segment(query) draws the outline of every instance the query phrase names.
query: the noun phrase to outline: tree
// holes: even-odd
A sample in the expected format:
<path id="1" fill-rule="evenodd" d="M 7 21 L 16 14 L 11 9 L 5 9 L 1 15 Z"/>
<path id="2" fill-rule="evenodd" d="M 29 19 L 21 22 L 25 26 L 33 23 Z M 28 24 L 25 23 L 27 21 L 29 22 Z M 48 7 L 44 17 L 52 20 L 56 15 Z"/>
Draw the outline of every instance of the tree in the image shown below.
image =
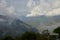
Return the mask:
<path id="1" fill-rule="evenodd" d="M 44 30 L 43 29 L 42 34 L 43 40 L 50 40 L 50 34 L 48 29 Z"/>
<path id="2" fill-rule="evenodd" d="M 59 34 L 59 37 L 57 38 L 60 38 L 60 26 L 56 28 L 56 30 L 55 28 L 53 32 Z"/>
<path id="3" fill-rule="evenodd" d="M 4 36 L 3 40 L 15 40 L 11 37 L 13 36 L 6 35 L 8 36 Z"/>
<path id="4" fill-rule="evenodd" d="M 17 36 L 16 36 L 14 40 L 21 40 L 21 36 L 19 35 Z"/>
<path id="5" fill-rule="evenodd" d="M 41 40 L 41 37 L 39 33 L 31 32 L 26 32 L 21 36 L 21 40 Z"/>

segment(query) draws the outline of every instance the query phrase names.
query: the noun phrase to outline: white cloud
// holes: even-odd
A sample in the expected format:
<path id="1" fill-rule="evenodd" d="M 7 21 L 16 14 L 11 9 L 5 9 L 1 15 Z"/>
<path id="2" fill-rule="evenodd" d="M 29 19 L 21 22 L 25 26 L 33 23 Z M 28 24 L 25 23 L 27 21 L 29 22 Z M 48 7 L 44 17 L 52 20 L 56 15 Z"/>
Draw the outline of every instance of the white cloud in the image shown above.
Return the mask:
<path id="1" fill-rule="evenodd" d="M 0 14 L 4 14 L 4 15 L 16 15 L 16 16 L 25 16 L 26 15 L 28 18 L 29 16 L 38 16 L 39 15 L 40 16 L 40 15 L 46 15 L 46 16 L 54 16 L 54 15 L 60 15 L 60 12 L 58 10 L 60 10 L 60 0 L 29 0 L 27 4 L 27 7 L 21 6 L 21 7 L 19 6 L 19 8 L 18 8 L 18 5 L 17 8 L 15 9 L 15 7 L 14 6 L 12 6 L 13 4 L 10 3 L 10 5 L 8 5 L 9 2 L 6 2 L 6 0 L 0 0 Z M 14 3 L 15 6 L 17 5 L 17 3 Z M 15 10 L 20 11 L 16 13 L 16 11 Z M 24 11 L 24 7 L 26 11 Z M 21 3 L 21 4 L 24 4 L 24 3 Z M 19 10 L 16 9 L 18 8 Z M 55 12 L 54 12 L 55 9 Z M 27 7 L 29 7 L 27 8 Z M 25 13 L 25 12 L 27 12 Z M 12 0 L 11 1 L 12 1 Z M 18 3 L 19 4 L 19 3 Z M 25 4 L 26 4 L 26 3 Z M 25 5 L 26 6 L 26 5 Z M 22 8 L 21 8 L 22 7 Z M 19 8 L 20 8 L 20 9 Z M 29 8 L 29 9 L 28 9 Z M 21 11 L 22 11 L 22 12 Z M 56 11 L 57 11 L 57 12 Z M 22 13 L 22 14 L 21 14 Z"/>
<path id="2" fill-rule="evenodd" d="M 28 11 L 30 11 L 30 14 L 25 15 L 28 17 L 31 16 L 35 16 L 42 15 L 51 16 L 60 15 L 60 0 L 40 0 L 40 1 L 39 5 L 36 6 L 35 7 L 33 4 L 35 4 L 36 5 L 36 3 L 32 0 L 33 1 L 32 2 L 33 3 L 31 4 L 28 3 L 31 3 L 31 2 L 31 0 L 29 0 L 29 2 L 27 3 L 30 5 L 28 5 L 29 9 L 32 9 Z M 32 7 L 32 5 L 34 6 Z"/>
<path id="3" fill-rule="evenodd" d="M 60 15 L 60 8 L 56 8 L 58 9 L 53 9 L 53 10 L 46 13 L 46 16 L 51 16 Z"/>
<path id="4" fill-rule="evenodd" d="M 0 16 L 1 14 L 4 15 L 13 15 L 15 11 L 15 8 L 12 6 L 8 6 L 6 0 L 0 0 Z"/>
<path id="5" fill-rule="evenodd" d="M 6 8 L 8 15 L 10 15 L 14 13 L 15 12 L 15 8 L 11 6 L 7 8 Z"/>
<path id="6" fill-rule="evenodd" d="M 33 0 L 29 0 L 28 4 L 27 5 L 29 8 L 33 8 L 35 6 L 35 2 Z"/>
<path id="7" fill-rule="evenodd" d="M 28 16 L 25 17 L 34 16 L 43 15 L 45 13 L 41 13 L 41 11 L 38 6 L 34 8 L 29 12 L 31 13 L 26 15 Z"/>
<path id="8" fill-rule="evenodd" d="M 0 9 L 2 7 L 6 7 L 7 5 L 7 4 L 5 0 L 0 0 Z"/>

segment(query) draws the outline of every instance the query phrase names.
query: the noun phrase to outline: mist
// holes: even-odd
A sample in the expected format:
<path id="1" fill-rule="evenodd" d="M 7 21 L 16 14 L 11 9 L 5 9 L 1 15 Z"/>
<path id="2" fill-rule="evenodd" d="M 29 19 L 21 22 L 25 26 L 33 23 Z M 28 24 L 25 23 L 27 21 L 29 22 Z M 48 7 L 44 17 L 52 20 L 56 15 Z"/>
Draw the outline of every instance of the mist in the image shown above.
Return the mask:
<path id="1" fill-rule="evenodd" d="M 60 0 L 0 0 L 0 15 L 3 15 L 9 17 L 10 19 L 8 19 L 10 23 L 9 24 L 11 24 L 13 22 L 13 20 L 15 20 L 16 18 L 21 20 L 34 27 L 36 26 L 36 28 L 40 28 L 40 25 L 42 27 L 43 26 L 43 30 L 45 26 L 47 26 L 47 29 L 54 27 L 55 28 L 56 26 L 55 27 L 53 25 L 59 24 L 60 22 L 59 20 L 60 20 Z M 0 21 L 6 21 L 2 19 Z M 38 19 L 36 19 L 37 17 Z M 31 23 L 33 23 L 32 25 Z M 52 27 L 49 26 L 52 26 Z M 13 18 L 11 19 L 11 18 Z M 46 20 L 48 20 L 46 21 Z M 37 25 L 39 25 L 37 26 Z M 42 16 L 42 17 L 41 17 Z M 32 18 L 32 19 L 31 18 Z M 35 20 L 34 19 L 35 19 Z M 32 22 L 31 21 L 32 21 Z M 31 23 L 30 23 L 31 22 Z M 59 25 L 58 25 L 59 26 Z M 49 27 L 49 28 L 48 27 Z"/>

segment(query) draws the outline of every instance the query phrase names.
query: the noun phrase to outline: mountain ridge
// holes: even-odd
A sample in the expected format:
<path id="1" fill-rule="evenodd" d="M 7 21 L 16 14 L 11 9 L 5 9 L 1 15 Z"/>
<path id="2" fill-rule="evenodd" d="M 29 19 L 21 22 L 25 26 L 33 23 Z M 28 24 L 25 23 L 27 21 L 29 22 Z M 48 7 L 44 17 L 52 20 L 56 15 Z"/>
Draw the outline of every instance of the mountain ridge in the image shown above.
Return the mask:
<path id="1" fill-rule="evenodd" d="M 25 20 L 24 20 L 27 24 L 31 25 L 39 30 L 42 29 L 43 27 L 43 31 L 46 26 L 46 29 L 49 29 L 50 27 L 54 29 L 54 28 L 56 28 L 56 25 L 58 26 L 57 27 L 60 25 L 57 25 L 58 24 L 60 24 L 60 15 L 56 16 L 46 16 L 42 15 L 44 16 L 39 16 L 29 17 L 25 17 Z M 55 27 L 54 27 L 53 25 L 55 25 Z M 39 32 L 40 32 L 41 31 L 39 31 Z"/>
<path id="2" fill-rule="evenodd" d="M 19 19 L 15 18 L 11 18 L 7 16 L 1 15 L 0 14 L 0 19 L 4 20 L 2 21 L 0 21 L 0 34 L 1 36 L 4 35 L 2 36 L 7 35 L 16 36 L 23 33 L 24 32 L 28 31 L 32 31 L 36 32 L 37 30 L 38 29 L 34 28 L 31 26 L 25 23 Z M 6 20 L 6 21 L 5 22 L 5 20 Z M 1 32 L 2 32 L 2 33 L 1 34 Z"/>

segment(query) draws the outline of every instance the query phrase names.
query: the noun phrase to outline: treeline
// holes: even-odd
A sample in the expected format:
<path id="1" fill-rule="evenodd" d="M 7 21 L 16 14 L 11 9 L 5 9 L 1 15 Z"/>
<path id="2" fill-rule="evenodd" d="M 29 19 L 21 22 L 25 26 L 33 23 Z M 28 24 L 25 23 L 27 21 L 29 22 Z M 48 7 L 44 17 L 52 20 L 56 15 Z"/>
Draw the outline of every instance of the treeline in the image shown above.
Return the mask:
<path id="1" fill-rule="evenodd" d="M 12 36 L 8 35 L 1 38 L 0 39 L 1 40 L 49 40 L 49 39 L 48 35 L 44 34 L 46 35 L 41 35 L 40 33 L 30 32 L 26 32 L 24 33 L 20 36 L 16 36 L 14 39 Z"/>
<path id="2" fill-rule="evenodd" d="M 52 32 L 57 33 L 59 34 L 58 37 L 55 35 L 50 35 L 49 31 L 47 30 L 43 31 L 41 35 L 39 32 L 26 32 L 21 35 L 19 35 L 14 38 L 12 36 L 8 35 L 4 36 L 5 37 L 0 38 L 0 40 L 55 40 L 59 38 L 60 38 L 60 31 L 60 27 L 57 28 Z"/>

